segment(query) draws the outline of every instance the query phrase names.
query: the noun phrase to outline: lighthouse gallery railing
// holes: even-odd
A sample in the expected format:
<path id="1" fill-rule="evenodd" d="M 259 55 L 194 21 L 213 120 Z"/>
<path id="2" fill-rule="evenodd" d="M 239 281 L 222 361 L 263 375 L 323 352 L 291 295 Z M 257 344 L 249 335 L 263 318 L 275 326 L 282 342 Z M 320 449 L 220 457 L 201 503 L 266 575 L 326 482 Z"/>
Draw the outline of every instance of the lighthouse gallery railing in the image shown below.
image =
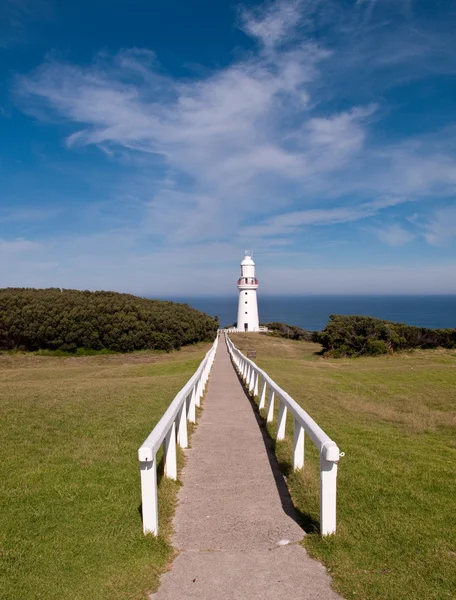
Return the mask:
<path id="1" fill-rule="evenodd" d="M 278 408 L 277 440 L 285 439 L 287 414 L 288 408 L 293 416 L 293 469 L 299 469 L 304 467 L 304 436 L 306 432 L 319 451 L 320 455 L 320 528 L 322 536 L 335 533 L 336 529 L 336 505 L 337 471 L 339 457 L 345 454 L 340 453 L 338 447 L 301 406 L 296 403 L 270 376 L 240 352 L 225 332 L 225 338 L 228 349 L 234 363 L 249 392 L 259 398 L 259 409 L 266 408 L 266 397 L 268 397 L 267 412 L 267 422 L 272 422 L 274 418 L 274 403 L 276 397 L 279 403 Z"/>
<path id="2" fill-rule="evenodd" d="M 143 528 L 144 534 L 151 533 L 158 535 L 158 499 L 157 476 L 157 452 L 164 443 L 165 476 L 177 480 L 177 462 L 176 441 L 181 448 L 186 448 L 188 444 L 187 422 L 196 423 L 196 408 L 200 404 L 214 359 L 218 343 L 219 335 L 213 345 L 206 355 L 193 376 L 179 392 L 171 403 L 163 416 L 139 449 L 138 456 L 140 462 Z"/>

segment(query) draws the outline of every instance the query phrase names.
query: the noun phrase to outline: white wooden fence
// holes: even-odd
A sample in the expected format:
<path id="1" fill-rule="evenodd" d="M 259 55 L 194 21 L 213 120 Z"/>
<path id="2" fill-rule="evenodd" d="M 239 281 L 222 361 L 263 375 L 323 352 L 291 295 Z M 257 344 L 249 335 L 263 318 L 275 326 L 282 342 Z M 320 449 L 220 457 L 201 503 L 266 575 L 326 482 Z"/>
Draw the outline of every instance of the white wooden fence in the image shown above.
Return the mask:
<path id="1" fill-rule="evenodd" d="M 320 526 L 322 535 L 334 534 L 336 530 L 336 496 L 337 470 L 339 458 L 345 454 L 340 452 L 337 444 L 329 438 L 326 434 L 301 406 L 296 403 L 270 376 L 239 351 L 225 332 L 225 337 L 228 350 L 249 392 L 259 398 L 259 409 L 266 408 L 266 398 L 268 399 L 267 406 L 267 422 L 273 421 L 275 398 L 278 402 L 277 440 L 285 439 L 287 414 L 287 409 L 292 413 L 294 426 L 293 445 L 293 466 L 294 470 L 303 468 L 305 458 L 304 449 L 305 434 L 306 432 L 319 451 L 320 455 Z"/>
<path id="2" fill-rule="evenodd" d="M 231 327 L 229 328 L 219 329 L 219 332 L 226 333 L 246 333 L 244 329 L 238 329 L 235 327 Z M 247 333 L 267 332 L 269 331 L 267 326 L 259 326 L 258 331 L 250 331 Z"/>
<path id="3" fill-rule="evenodd" d="M 143 528 L 144 534 L 151 533 L 158 534 L 157 456 L 160 446 L 164 443 L 165 476 L 177 480 L 177 461 L 176 442 L 182 448 L 186 448 L 188 444 L 187 422 L 196 423 L 196 408 L 200 404 L 215 356 L 219 338 L 218 335 L 213 345 L 206 355 L 195 373 L 173 400 L 163 416 L 139 449 L 138 456 L 140 462 Z"/>

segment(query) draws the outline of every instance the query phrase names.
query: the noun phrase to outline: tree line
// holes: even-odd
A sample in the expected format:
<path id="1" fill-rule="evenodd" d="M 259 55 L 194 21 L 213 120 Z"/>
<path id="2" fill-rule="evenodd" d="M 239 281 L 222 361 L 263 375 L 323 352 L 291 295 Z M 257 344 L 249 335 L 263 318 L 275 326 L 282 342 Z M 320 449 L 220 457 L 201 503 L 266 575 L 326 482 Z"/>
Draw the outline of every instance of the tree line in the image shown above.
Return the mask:
<path id="1" fill-rule="evenodd" d="M 0 288 L 0 350 L 18 349 L 32 351 L 44 349 L 74 352 L 79 348 L 125 352 L 143 349 L 152 349 L 170 351 L 184 345 L 215 339 L 219 321 L 185 304 L 141 298 L 133 295 L 101 291 L 94 292 L 55 288 L 44 289 L 22 288 Z"/>
<path id="2" fill-rule="evenodd" d="M 386 321 L 371 317 L 357 316 L 331 315 L 328 325 L 320 332 L 316 331 L 312 333 L 312 341 L 319 343 L 323 346 L 323 353 L 334 357 L 347 356 L 376 355 L 389 353 L 399 350 L 408 350 L 418 348 L 456 348 L 456 329 L 430 329 Z"/>

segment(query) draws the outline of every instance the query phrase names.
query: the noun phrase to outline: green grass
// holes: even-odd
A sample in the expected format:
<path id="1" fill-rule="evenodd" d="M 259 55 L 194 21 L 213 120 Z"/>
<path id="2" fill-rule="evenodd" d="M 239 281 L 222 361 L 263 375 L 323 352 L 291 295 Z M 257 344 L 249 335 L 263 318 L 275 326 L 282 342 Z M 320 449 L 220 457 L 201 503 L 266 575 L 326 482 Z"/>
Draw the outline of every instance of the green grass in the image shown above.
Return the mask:
<path id="1" fill-rule="evenodd" d="M 312 556 L 323 561 L 331 573 L 334 587 L 347 599 L 383 600 L 456 599 L 456 355 L 454 351 L 438 350 L 418 351 L 374 358 L 342 359 L 324 359 L 314 353 L 320 348 L 312 343 L 290 341 L 257 334 L 232 335 L 232 340 L 239 349 L 256 348 L 258 364 L 310 414 L 347 455 L 339 463 L 338 490 L 338 527 L 336 535 L 322 538 L 312 526 L 303 543 Z M 318 455 L 310 439 L 306 437 L 306 462 L 304 471 L 291 473 L 291 423 L 289 417 L 287 441 L 277 444 L 277 455 L 288 477 L 288 484 L 295 504 L 307 522 L 319 525 L 319 486 Z M 274 436 L 276 428 L 270 427 L 270 433 Z"/>
<path id="2" fill-rule="evenodd" d="M 35 352 L 36 355 L 43 356 L 67 357 L 78 356 L 95 356 L 100 355 L 115 354 L 116 352 L 112 350 L 105 348 L 98 350 L 93 349 L 89 348 L 78 348 L 73 352 L 69 352 L 61 350 L 56 350 L 42 349 Z"/>
<path id="3" fill-rule="evenodd" d="M 2 412 L 2 441 L 0 445 L 1 493 L 0 528 L 2 600 L 34 599 L 59 600 L 144 599 L 147 593 L 157 588 L 159 574 L 166 569 L 173 552 L 169 544 L 172 517 L 179 483 L 163 479 L 159 486 L 160 537 L 143 536 L 140 512 L 140 485 L 137 449 L 159 419 L 174 396 L 194 372 L 210 344 L 199 344 L 168 355 L 147 352 L 101 356 L 62 358 L 32 355 L 0 355 L 0 400 Z"/>

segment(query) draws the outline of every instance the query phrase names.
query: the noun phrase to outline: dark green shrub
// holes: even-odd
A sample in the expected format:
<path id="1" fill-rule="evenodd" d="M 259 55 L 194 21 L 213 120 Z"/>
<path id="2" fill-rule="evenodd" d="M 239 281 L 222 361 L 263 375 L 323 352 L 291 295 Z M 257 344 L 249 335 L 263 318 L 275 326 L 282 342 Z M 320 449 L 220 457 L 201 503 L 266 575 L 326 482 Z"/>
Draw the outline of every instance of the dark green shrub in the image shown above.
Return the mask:
<path id="1" fill-rule="evenodd" d="M 312 332 L 303 329 L 299 327 L 279 322 L 273 322 L 264 324 L 268 327 L 268 333 L 273 336 L 286 338 L 295 340 L 299 340 L 312 341 Z"/>
<path id="2" fill-rule="evenodd" d="M 0 350 L 19 349 L 33 351 L 43 349 L 74 353 L 79 348 L 125 352 L 143 349 L 154 349 L 167 351 L 200 341 L 209 341 L 215 338 L 218 325 L 214 319 L 186 305 L 165 301 L 151 300 L 113 292 L 91 292 L 78 290 L 9 288 L 0 290 Z"/>
<path id="3" fill-rule="evenodd" d="M 428 329 L 390 322 L 370 317 L 358 316 L 331 315 L 329 323 L 322 332 L 313 332 L 312 341 L 319 343 L 323 346 L 323 352 L 335 356 L 347 356 L 376 355 L 403 349 L 444 347 L 445 348 L 456 348 L 456 329 Z"/>
<path id="4" fill-rule="evenodd" d="M 381 340 L 369 339 L 367 345 L 366 354 L 373 355 L 377 355 L 386 354 L 388 351 L 388 346 L 385 341 Z"/>

